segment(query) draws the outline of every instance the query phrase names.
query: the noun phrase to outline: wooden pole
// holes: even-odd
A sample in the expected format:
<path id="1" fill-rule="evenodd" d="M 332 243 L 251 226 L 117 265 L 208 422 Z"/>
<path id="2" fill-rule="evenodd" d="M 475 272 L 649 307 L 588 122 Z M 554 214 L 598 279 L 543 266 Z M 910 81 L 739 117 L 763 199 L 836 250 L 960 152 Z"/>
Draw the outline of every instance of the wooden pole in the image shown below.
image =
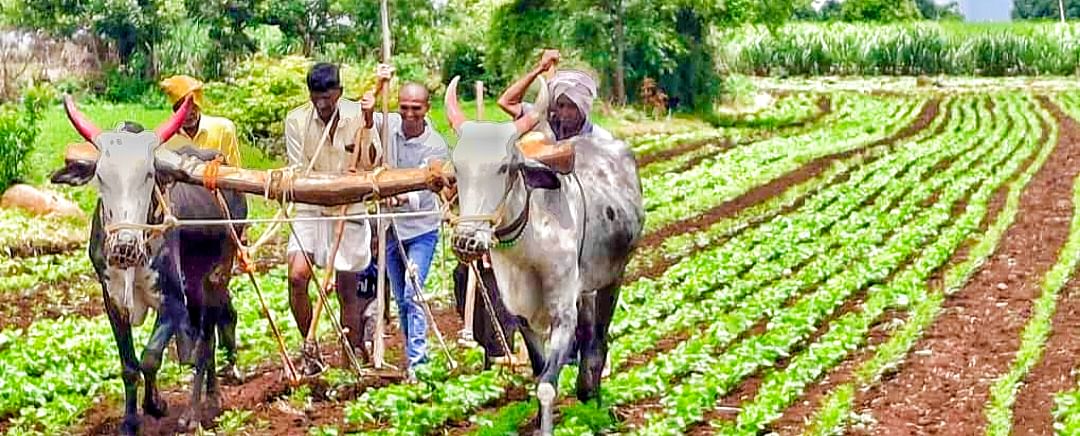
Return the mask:
<path id="1" fill-rule="evenodd" d="M 464 324 L 459 338 L 466 343 L 474 342 L 473 322 L 474 318 L 476 284 L 477 277 L 474 273 L 474 268 L 467 268 L 467 284 L 465 292 Z"/>
<path id="2" fill-rule="evenodd" d="M 1064 0 L 1060 0 L 1058 1 L 1059 5 L 1059 11 L 1061 23 L 1065 23 L 1066 19 L 1064 8 Z"/>
<path id="3" fill-rule="evenodd" d="M 378 239 L 378 263 L 376 304 L 377 312 L 375 331 L 373 335 L 373 354 L 374 366 L 380 370 L 384 365 L 385 344 L 383 338 L 385 327 L 384 316 L 387 309 L 384 304 L 386 292 L 386 241 L 388 221 L 380 218 L 376 223 Z M 380 131 L 380 139 L 385 152 L 384 156 L 388 157 L 384 163 L 388 167 L 393 167 L 396 156 L 389 143 L 388 119 L 389 113 L 389 82 L 383 84 L 382 95 L 382 107 L 383 121 Z M 384 64 L 390 64 L 391 58 L 390 32 L 387 0 L 380 0 L 381 23 L 382 33 L 382 60 Z"/>
<path id="4" fill-rule="evenodd" d="M 477 113 L 476 120 L 480 121 L 484 119 L 484 86 L 482 81 L 475 81 L 475 91 L 476 97 Z"/>

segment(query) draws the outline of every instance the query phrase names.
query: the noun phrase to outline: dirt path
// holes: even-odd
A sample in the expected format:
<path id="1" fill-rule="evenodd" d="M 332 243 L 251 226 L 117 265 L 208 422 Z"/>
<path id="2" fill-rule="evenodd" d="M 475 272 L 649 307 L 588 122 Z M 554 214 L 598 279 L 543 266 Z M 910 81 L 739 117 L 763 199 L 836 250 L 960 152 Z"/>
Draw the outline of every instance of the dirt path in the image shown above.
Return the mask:
<path id="1" fill-rule="evenodd" d="M 1058 305 L 1052 323 L 1051 333 L 1045 346 L 1042 358 L 1025 379 L 1018 393 L 1014 407 L 1014 430 L 1016 434 L 1035 435 L 1053 435 L 1051 411 L 1053 407 L 1053 394 L 1076 386 L 1076 376 L 1073 372 L 1080 354 L 1080 338 L 1077 334 L 1080 329 L 1080 283 L 1074 277 L 1059 296 Z M 1051 105 L 1049 108 L 1059 123 L 1061 130 L 1060 143 L 1080 144 L 1080 123 L 1061 112 L 1060 108 Z"/>
<path id="2" fill-rule="evenodd" d="M 968 284 L 947 301 L 939 317 L 915 346 L 913 352 L 901 366 L 896 375 L 857 397 L 857 412 L 872 415 L 870 432 L 877 434 L 979 434 L 985 426 L 983 410 L 987 401 L 989 385 L 1008 368 L 1019 345 L 1019 333 L 1030 314 L 1032 302 L 1039 294 L 1039 284 L 1045 272 L 1055 263 L 1058 252 L 1066 240 L 1072 211 L 1072 180 L 1080 170 L 1080 142 L 1063 142 L 1056 145 L 1052 155 L 1022 194 L 1017 220 L 1004 237 L 998 250 Z"/>

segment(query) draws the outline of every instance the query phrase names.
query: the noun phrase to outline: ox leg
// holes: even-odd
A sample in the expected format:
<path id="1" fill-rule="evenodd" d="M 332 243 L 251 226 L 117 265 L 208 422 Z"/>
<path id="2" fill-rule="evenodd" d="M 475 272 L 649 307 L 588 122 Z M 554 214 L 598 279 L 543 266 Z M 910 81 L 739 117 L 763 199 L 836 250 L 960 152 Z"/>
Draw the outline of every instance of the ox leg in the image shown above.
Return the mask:
<path id="1" fill-rule="evenodd" d="M 216 327 L 217 337 L 225 353 L 225 364 L 217 374 L 229 383 L 239 384 L 243 382 L 243 376 L 236 367 L 237 354 L 236 327 L 238 316 L 233 304 L 228 288 L 232 273 L 232 269 L 235 257 L 235 249 L 227 249 L 224 254 L 222 261 L 215 267 L 209 278 L 208 290 L 221 298 L 221 311 L 217 314 Z"/>
<path id="2" fill-rule="evenodd" d="M 578 335 L 580 358 L 580 365 L 577 383 L 577 395 L 579 400 L 583 402 L 593 399 L 599 399 L 599 389 L 606 362 L 608 349 L 607 338 L 607 332 L 615 308 L 619 287 L 615 285 L 596 291 L 590 291 L 582 294 L 579 310 Z"/>
<path id="3" fill-rule="evenodd" d="M 578 316 L 577 307 L 577 298 L 567 298 L 563 297 L 554 302 L 549 348 L 545 366 L 537 388 L 537 397 L 540 403 L 541 432 L 544 436 L 553 434 L 554 420 L 554 410 L 559 376 L 562 368 L 570 359 L 574 344 Z M 554 295 L 565 296 L 577 296 L 577 292 L 564 288 L 555 291 Z"/>
<path id="4" fill-rule="evenodd" d="M 525 326 L 520 330 L 523 336 L 534 377 L 540 377 L 544 371 L 545 367 L 546 359 L 544 355 L 544 347 L 543 340 L 540 334 L 527 326 Z"/>
<path id="5" fill-rule="evenodd" d="M 107 291 L 104 296 L 106 310 L 118 349 L 121 362 L 125 396 L 125 414 L 119 432 L 124 435 L 136 435 L 141 427 L 141 421 L 138 415 L 137 403 L 138 395 L 137 387 L 141 373 L 134 348 L 131 326 L 112 303 Z M 106 289 L 103 283 L 103 289 Z"/>
<path id="6" fill-rule="evenodd" d="M 207 378 L 213 376 L 213 368 L 209 366 L 213 362 L 214 344 L 214 326 L 212 313 L 215 309 L 206 306 L 202 311 L 197 327 L 199 332 L 196 348 L 196 358 L 195 371 L 191 387 L 190 407 L 180 418 L 179 423 L 181 427 L 193 431 L 200 425 L 203 406 L 203 392 L 209 382 Z"/>

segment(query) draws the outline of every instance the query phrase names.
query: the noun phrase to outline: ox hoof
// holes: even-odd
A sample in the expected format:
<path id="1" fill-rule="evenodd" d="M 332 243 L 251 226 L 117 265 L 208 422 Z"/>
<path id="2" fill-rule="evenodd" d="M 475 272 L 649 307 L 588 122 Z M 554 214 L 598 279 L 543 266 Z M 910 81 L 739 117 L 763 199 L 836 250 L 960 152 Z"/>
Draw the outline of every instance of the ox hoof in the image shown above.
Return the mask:
<path id="1" fill-rule="evenodd" d="M 545 436 L 553 434 L 554 422 L 554 412 L 553 410 L 557 393 L 555 387 L 550 383 L 543 382 L 537 388 L 537 397 L 540 403 L 540 433 Z"/>
<path id="2" fill-rule="evenodd" d="M 182 429 L 191 432 L 198 430 L 201 426 L 199 414 L 197 410 L 193 407 L 184 412 L 178 420 L 178 426 Z"/>
<path id="3" fill-rule="evenodd" d="M 154 396 L 156 397 L 144 399 L 143 410 L 145 414 L 159 419 L 164 417 L 167 415 L 168 405 L 160 396 Z"/>
<path id="4" fill-rule="evenodd" d="M 123 420 L 119 429 L 119 434 L 126 436 L 131 435 L 138 435 L 141 425 L 141 421 L 139 417 L 135 415 L 127 415 Z"/>
<path id="5" fill-rule="evenodd" d="M 229 363 L 218 371 L 217 375 L 225 385 L 240 385 L 244 383 L 245 379 L 243 374 L 242 374 L 234 363 Z"/>

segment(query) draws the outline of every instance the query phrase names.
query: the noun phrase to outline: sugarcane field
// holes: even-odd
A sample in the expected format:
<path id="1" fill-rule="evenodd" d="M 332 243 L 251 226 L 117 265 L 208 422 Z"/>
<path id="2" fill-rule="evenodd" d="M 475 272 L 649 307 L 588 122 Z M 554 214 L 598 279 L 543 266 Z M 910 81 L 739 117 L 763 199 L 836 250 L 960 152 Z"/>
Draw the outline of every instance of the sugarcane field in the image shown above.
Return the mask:
<path id="1" fill-rule="evenodd" d="M 0 0 L 0 433 L 8 435 L 799 435 L 1080 435 L 1080 0 L 781 0 L 764 2 L 693 0 Z"/>

